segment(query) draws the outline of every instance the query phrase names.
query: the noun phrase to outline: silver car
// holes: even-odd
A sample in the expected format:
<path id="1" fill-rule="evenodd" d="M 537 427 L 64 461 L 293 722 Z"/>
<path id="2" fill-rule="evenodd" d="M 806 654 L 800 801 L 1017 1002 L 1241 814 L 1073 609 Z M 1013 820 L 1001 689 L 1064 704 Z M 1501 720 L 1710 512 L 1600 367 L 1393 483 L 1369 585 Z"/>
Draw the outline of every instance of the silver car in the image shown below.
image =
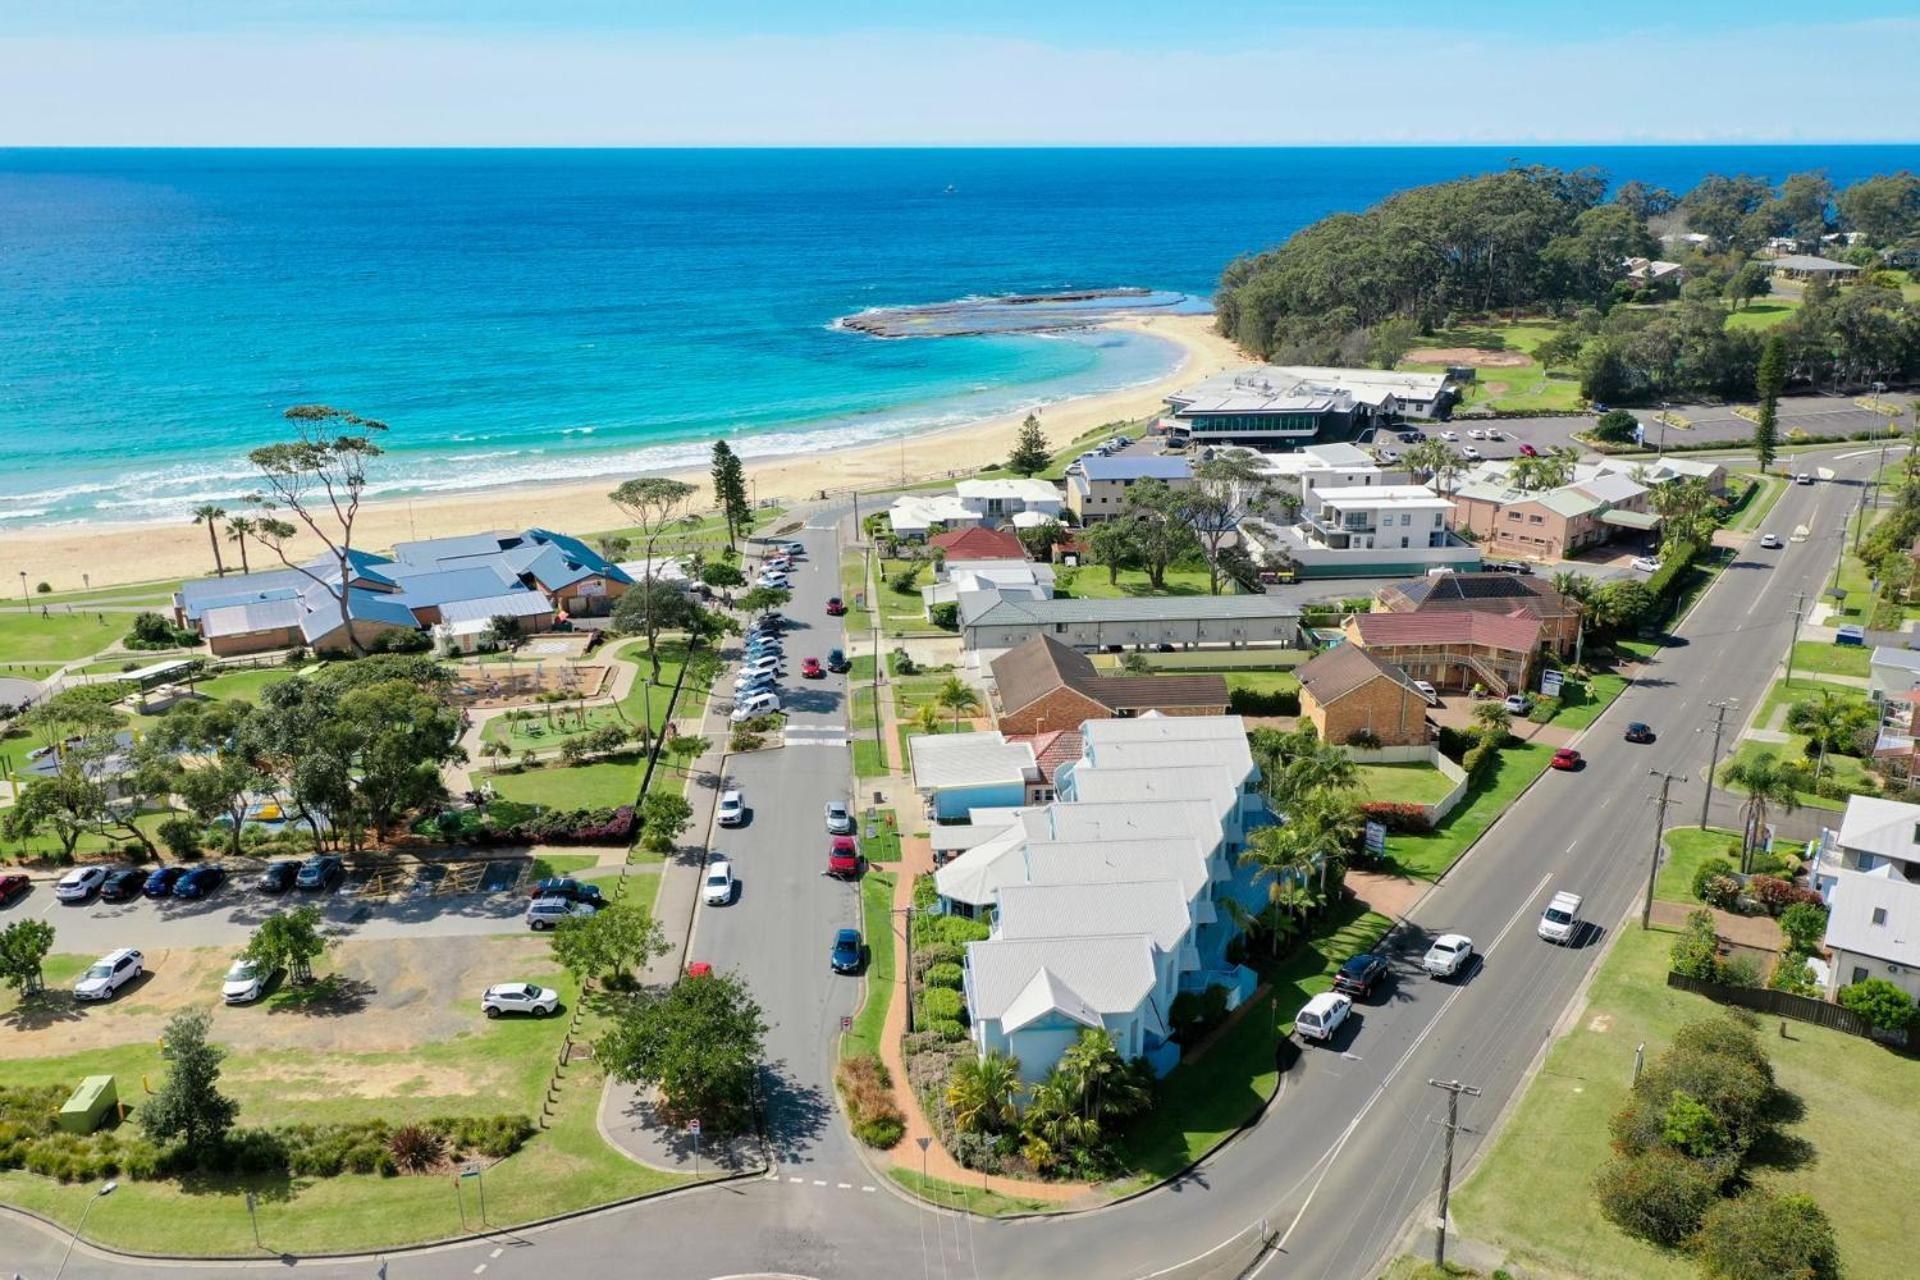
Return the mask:
<path id="1" fill-rule="evenodd" d="M 590 917 L 598 911 L 597 905 L 557 895 L 552 895 L 532 899 L 524 913 L 529 929 L 536 931 L 550 930 L 568 919 Z"/>
<path id="2" fill-rule="evenodd" d="M 856 821 L 847 804 L 842 801 L 833 801 L 826 804 L 825 817 L 827 832 L 832 835 L 853 835 L 856 830 Z"/>

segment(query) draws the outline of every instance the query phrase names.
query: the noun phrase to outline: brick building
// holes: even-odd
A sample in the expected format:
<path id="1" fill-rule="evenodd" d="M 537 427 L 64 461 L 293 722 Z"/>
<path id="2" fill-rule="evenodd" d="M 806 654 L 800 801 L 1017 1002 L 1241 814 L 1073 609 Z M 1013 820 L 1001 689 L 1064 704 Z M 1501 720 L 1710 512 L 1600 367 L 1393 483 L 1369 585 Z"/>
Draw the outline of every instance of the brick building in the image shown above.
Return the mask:
<path id="1" fill-rule="evenodd" d="M 1523 614 L 1508 616 L 1471 612 L 1421 612 L 1409 614 L 1371 613 L 1352 616 L 1344 628 L 1348 641 L 1366 649 L 1378 660 L 1400 667 L 1411 679 L 1425 680 L 1441 691 L 1468 692 L 1477 684 L 1499 696 L 1529 688 L 1540 644 L 1541 623 Z"/>
<path id="2" fill-rule="evenodd" d="M 1078 728 L 1084 721 L 1123 718 L 1154 711 L 1167 715 L 1224 715 L 1229 701 L 1225 679 L 1218 675 L 1155 676 L 1102 675 L 1084 654 L 1046 636 L 1037 636 L 1007 651 L 990 663 L 1001 731 L 1012 736 Z"/>
<path id="3" fill-rule="evenodd" d="M 1454 573 L 1389 583 L 1375 591 L 1373 612 L 1440 614 L 1469 612 L 1505 616 L 1522 614 L 1541 623 L 1541 643 L 1562 657 L 1573 654 L 1578 643 L 1582 607 L 1541 578 L 1505 573 Z"/>
<path id="4" fill-rule="evenodd" d="M 1425 745 L 1432 735 L 1426 716 L 1428 704 L 1406 673 L 1355 644 L 1343 644 L 1318 655 L 1299 670 L 1301 718 L 1313 724 L 1324 742 L 1346 744 L 1357 734 L 1370 734 L 1384 747 Z"/>

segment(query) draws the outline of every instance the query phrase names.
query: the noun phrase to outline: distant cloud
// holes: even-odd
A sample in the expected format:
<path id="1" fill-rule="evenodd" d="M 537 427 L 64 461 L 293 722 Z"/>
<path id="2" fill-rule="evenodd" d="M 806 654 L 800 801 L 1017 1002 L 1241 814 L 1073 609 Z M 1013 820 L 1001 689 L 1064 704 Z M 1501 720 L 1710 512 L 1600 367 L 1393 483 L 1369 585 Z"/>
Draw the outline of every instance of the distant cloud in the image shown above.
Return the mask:
<path id="1" fill-rule="evenodd" d="M 1270 44 L 1213 49 L 1070 48 L 1029 40 L 900 33 L 653 38 L 633 33 L 299 35 L 268 33 L 14 36 L 0 42 L 0 117 L 11 145 L 988 145 L 1011 144 L 1291 144 L 1393 142 L 1913 141 L 1920 129 L 1906 76 L 1860 71 L 1860 50 L 1913 48 L 1920 20 L 1892 20 L 1554 42 L 1448 32 L 1303 28 Z"/>

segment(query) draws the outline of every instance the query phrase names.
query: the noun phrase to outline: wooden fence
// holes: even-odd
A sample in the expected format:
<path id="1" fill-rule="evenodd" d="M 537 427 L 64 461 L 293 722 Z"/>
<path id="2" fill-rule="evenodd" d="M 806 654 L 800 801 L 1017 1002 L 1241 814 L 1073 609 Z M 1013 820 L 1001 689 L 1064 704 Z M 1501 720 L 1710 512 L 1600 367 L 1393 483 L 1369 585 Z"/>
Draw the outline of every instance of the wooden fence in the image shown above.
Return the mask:
<path id="1" fill-rule="evenodd" d="M 1873 1039 L 1899 1047 L 1908 1046 L 1911 1034 L 1879 1032 L 1861 1015 L 1831 1002 L 1768 988 L 1727 985 L 1694 978 L 1670 971 L 1666 980 L 1670 987 L 1702 995 L 1718 1003 L 1736 1005 L 1759 1013 L 1790 1018 L 1848 1034 Z"/>

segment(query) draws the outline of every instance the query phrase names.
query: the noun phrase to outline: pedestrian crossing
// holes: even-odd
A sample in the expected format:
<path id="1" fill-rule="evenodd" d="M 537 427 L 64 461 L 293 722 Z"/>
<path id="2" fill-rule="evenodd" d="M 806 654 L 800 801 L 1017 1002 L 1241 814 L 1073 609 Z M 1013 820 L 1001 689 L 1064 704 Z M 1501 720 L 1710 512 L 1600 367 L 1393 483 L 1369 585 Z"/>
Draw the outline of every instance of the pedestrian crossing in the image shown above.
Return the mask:
<path id="1" fill-rule="evenodd" d="M 783 745 L 790 747 L 805 746 L 828 747 L 844 747 L 850 742 L 846 725 L 797 725 L 790 722 L 783 728 Z"/>

